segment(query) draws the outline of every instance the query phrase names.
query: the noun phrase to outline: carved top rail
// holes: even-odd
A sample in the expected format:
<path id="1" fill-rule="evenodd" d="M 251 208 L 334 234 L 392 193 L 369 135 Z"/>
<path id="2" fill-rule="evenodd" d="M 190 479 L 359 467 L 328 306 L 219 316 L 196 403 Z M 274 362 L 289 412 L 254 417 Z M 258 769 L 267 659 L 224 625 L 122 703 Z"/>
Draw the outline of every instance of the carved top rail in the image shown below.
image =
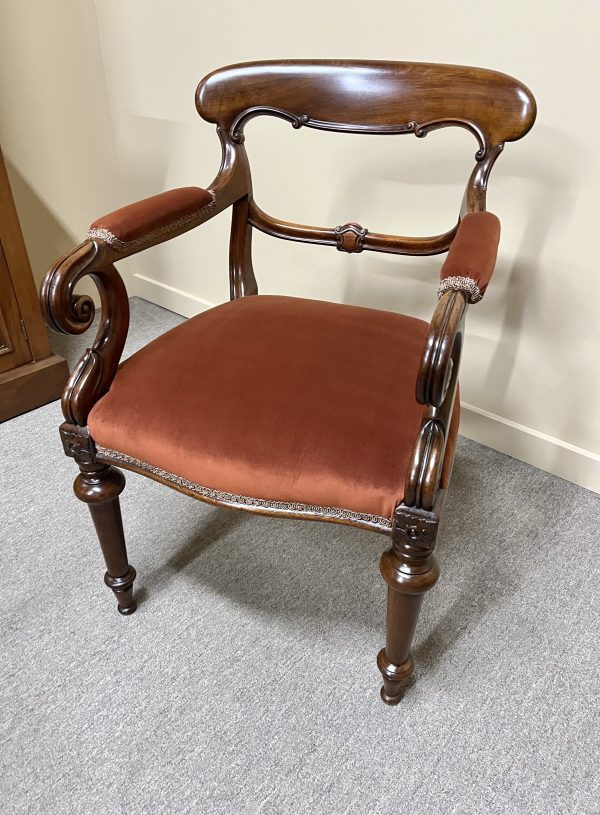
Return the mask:
<path id="1" fill-rule="evenodd" d="M 419 137 L 436 128 L 453 125 L 468 128 L 479 142 L 478 160 L 483 159 L 490 146 L 522 138 L 533 125 L 536 109 L 533 96 L 523 84 L 505 74 L 481 68 L 423 63 L 371 61 L 284 60 L 237 64 L 214 71 L 202 80 L 197 89 L 197 107 L 201 116 L 228 132 L 232 141 L 242 142 L 244 124 L 255 115 L 268 114 L 288 119 L 296 129 L 303 126 L 343 132 L 368 133 L 411 133 Z"/>

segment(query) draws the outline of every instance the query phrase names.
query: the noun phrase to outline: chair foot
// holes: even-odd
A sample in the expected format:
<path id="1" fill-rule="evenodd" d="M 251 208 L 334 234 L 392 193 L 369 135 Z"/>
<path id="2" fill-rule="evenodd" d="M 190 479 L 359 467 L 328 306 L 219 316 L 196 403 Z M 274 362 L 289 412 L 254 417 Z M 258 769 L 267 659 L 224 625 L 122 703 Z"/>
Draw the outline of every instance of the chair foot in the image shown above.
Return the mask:
<path id="1" fill-rule="evenodd" d="M 383 686 L 380 692 L 381 699 L 387 704 L 391 706 L 396 705 L 401 701 L 406 691 L 411 684 L 410 679 L 414 669 L 414 662 L 411 655 L 402 665 L 396 665 L 388 660 L 385 649 L 382 649 L 377 656 L 377 664 L 383 678 Z"/>
<path id="2" fill-rule="evenodd" d="M 104 582 L 114 593 L 117 600 L 119 613 L 123 615 L 129 615 L 134 613 L 137 607 L 137 603 L 133 598 L 133 585 L 136 575 L 135 569 L 130 565 L 128 571 L 125 575 L 118 577 L 114 577 L 107 572 L 104 577 Z"/>

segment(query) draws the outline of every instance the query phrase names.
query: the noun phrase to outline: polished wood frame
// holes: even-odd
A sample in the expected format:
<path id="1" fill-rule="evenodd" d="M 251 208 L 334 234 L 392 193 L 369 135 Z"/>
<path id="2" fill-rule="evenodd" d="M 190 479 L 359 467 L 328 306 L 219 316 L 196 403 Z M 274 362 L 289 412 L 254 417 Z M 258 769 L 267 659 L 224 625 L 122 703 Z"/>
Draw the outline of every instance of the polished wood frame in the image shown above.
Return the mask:
<path id="1" fill-rule="evenodd" d="M 467 213 L 485 211 L 488 176 L 506 141 L 517 140 L 526 134 L 535 121 L 535 101 L 526 87 L 509 76 L 482 69 L 421 63 L 340 61 L 274 61 L 234 65 L 211 73 L 199 84 L 195 101 L 201 117 L 216 124 L 222 147 L 222 165 L 209 189 L 215 201 L 198 222 L 149 239 L 143 248 L 168 240 L 231 207 L 230 265 L 230 298 L 255 295 L 258 289 L 251 258 L 252 229 L 289 240 L 330 245 L 346 252 L 376 251 L 396 254 L 429 255 L 446 251 L 455 237 L 458 223 L 441 235 L 417 238 L 373 233 L 355 222 L 327 228 L 282 221 L 263 212 L 254 201 L 249 163 L 244 145 L 246 124 L 259 115 L 274 116 L 290 122 L 294 128 L 308 127 L 346 133 L 414 135 L 420 139 L 433 130 L 450 126 L 466 128 L 476 139 L 475 166 L 467 183 L 458 221 Z M 456 393 L 467 303 L 466 293 L 450 289 L 441 296 L 434 311 L 416 383 L 416 398 L 423 407 L 422 425 L 415 442 L 403 503 L 396 508 L 390 533 L 392 544 L 382 557 L 381 572 L 388 586 L 387 642 L 377 659 L 383 678 L 382 698 L 390 705 L 399 702 L 414 667 L 410 648 L 424 593 L 435 584 L 440 572 L 434 550 L 445 493 L 441 486 L 442 470 L 450 467 L 453 451 L 446 448 Z M 107 392 L 116 373 L 128 329 L 128 296 L 114 263 L 139 250 L 116 248 L 99 239 L 87 240 L 53 264 L 42 286 L 42 302 L 49 324 L 57 330 L 78 335 L 90 328 L 95 315 L 92 298 L 74 294 L 78 280 L 89 274 L 97 285 L 103 309 L 97 336 L 74 371 L 61 400 L 65 421 L 60 430 L 65 450 L 81 467 L 75 485 L 76 496 L 89 505 L 107 565 L 106 582 L 117 595 L 119 612 L 126 614 L 136 610 L 132 590 L 135 573 L 127 558 L 118 497 L 124 486 L 124 475 L 99 453 L 86 427 L 90 408 Z M 199 496 L 146 470 L 145 475 L 190 495 Z M 129 462 L 119 461 L 119 467 L 142 472 Z"/>

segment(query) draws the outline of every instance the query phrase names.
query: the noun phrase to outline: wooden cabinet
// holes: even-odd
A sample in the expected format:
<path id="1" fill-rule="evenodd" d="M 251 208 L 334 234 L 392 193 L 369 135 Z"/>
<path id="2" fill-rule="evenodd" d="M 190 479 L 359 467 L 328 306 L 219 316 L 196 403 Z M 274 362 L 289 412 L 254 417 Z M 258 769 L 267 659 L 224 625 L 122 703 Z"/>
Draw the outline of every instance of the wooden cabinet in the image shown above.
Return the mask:
<path id="1" fill-rule="evenodd" d="M 37 289 L 32 274 L 3 158 L 0 151 L 0 422 L 60 397 L 68 376 L 67 364 L 63 358 L 52 353 L 39 305 Z"/>

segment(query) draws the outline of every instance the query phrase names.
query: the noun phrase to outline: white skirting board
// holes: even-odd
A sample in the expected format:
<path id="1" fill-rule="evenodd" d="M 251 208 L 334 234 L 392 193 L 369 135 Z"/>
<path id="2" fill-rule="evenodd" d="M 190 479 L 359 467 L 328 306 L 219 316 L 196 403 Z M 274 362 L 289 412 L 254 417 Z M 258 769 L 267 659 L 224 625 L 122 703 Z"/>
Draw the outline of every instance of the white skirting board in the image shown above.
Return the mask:
<path id="1" fill-rule="evenodd" d="M 466 403 L 461 403 L 460 433 L 466 437 L 595 492 L 600 494 L 600 455 L 576 446 L 544 433 Z M 193 316 L 215 304 L 153 279 L 134 273 L 131 278 L 130 293 L 187 317 Z"/>
<path id="2" fill-rule="evenodd" d="M 576 446 L 544 433 L 468 404 L 461 402 L 460 433 L 469 438 L 600 494 L 600 455 Z"/>
<path id="3" fill-rule="evenodd" d="M 207 309 L 212 308 L 215 304 L 169 285 L 135 272 L 127 281 L 128 292 L 130 296 L 138 296 L 169 310 L 186 317 L 191 317 Z"/>

